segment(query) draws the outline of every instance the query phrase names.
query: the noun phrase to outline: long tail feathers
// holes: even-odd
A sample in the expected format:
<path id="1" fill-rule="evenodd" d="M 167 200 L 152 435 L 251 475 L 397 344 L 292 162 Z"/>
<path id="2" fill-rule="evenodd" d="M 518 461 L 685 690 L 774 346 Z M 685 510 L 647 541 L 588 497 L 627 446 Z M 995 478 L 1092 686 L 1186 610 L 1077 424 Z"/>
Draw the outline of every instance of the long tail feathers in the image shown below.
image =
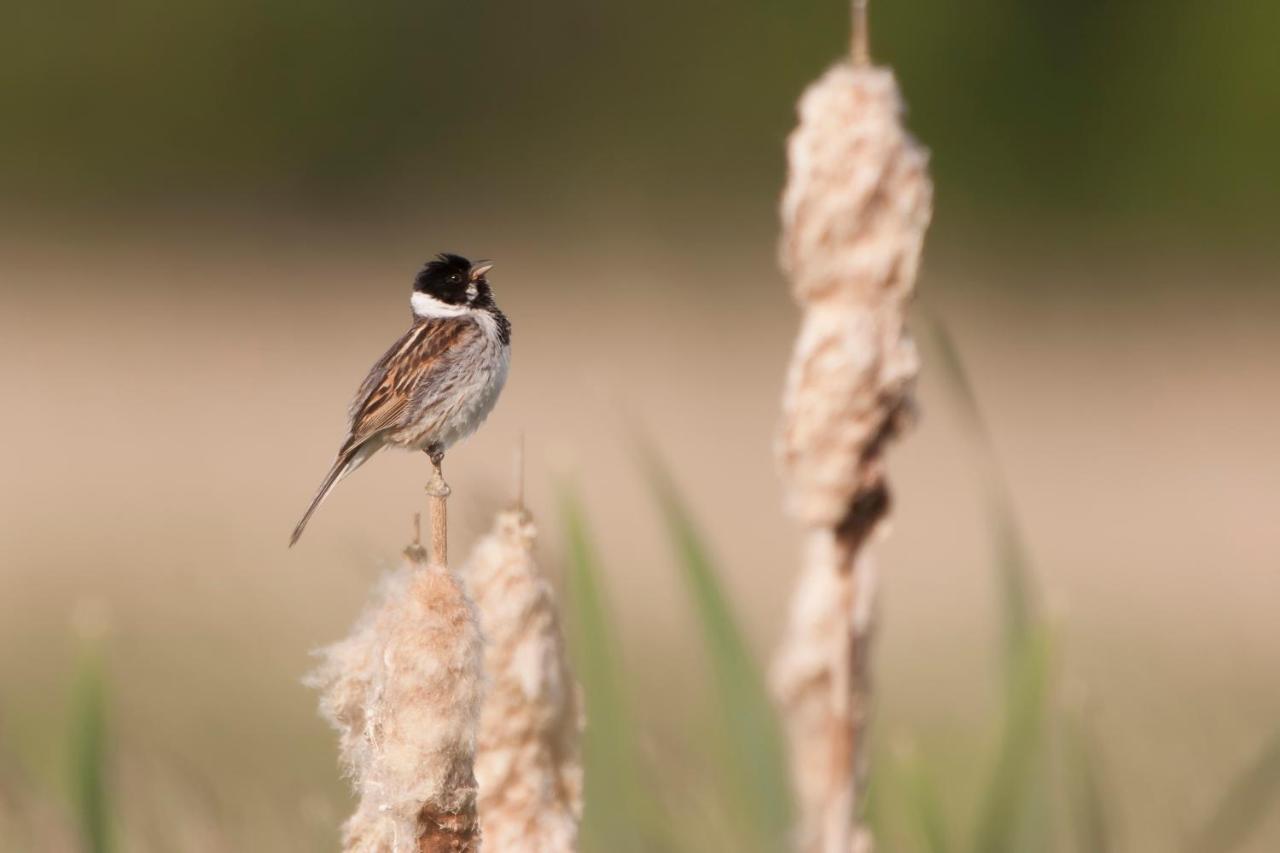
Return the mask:
<path id="1" fill-rule="evenodd" d="M 293 547 L 301 537 L 313 514 L 333 489 L 343 478 L 361 465 L 379 447 L 381 443 L 366 442 L 354 447 L 344 447 L 323 481 L 305 513 L 295 528 L 290 538 L 289 547 Z"/>

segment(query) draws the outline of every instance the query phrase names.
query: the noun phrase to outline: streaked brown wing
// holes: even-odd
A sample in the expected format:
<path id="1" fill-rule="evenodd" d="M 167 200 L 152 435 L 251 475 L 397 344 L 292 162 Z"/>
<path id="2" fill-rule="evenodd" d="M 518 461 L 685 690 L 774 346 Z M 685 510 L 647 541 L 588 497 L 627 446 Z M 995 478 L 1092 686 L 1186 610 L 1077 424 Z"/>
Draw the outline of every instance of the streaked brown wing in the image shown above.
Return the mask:
<path id="1" fill-rule="evenodd" d="M 477 324 L 467 318 L 435 318 L 419 321 L 387 351 L 374 366 L 362 384 L 351 407 L 351 428 L 350 445 L 358 444 L 378 432 L 397 425 L 420 382 L 429 380 L 429 374 L 443 366 L 455 348 L 465 344 L 467 338 L 480 334 Z"/>

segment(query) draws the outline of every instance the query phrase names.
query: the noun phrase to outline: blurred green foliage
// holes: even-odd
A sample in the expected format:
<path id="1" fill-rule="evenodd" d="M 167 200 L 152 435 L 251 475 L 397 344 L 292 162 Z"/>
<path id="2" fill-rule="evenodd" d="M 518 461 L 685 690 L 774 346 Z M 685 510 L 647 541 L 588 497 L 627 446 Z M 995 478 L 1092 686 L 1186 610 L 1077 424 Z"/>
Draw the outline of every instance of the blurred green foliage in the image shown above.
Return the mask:
<path id="1" fill-rule="evenodd" d="M 734 850 L 768 853 L 785 848 L 791 825 L 790 789 L 780 727 L 763 678 L 719 580 L 709 550 L 666 467 L 653 449 L 646 448 L 644 455 L 653 490 L 659 502 L 686 584 L 707 655 L 715 697 L 714 748 L 722 811 L 730 817 L 728 824 L 737 830 Z"/>
<path id="2" fill-rule="evenodd" d="M 929 338 L 959 411 L 966 420 L 983 472 L 1005 623 L 995 751 L 984 761 L 988 774 L 960 834 L 948 820 L 958 798 L 973 787 L 971 778 L 955 779 L 944 789 L 935 778 L 933 758 L 914 749 L 879 751 L 869 794 L 868 816 L 884 845 L 921 853 L 1043 853 L 1064 848 L 1069 839 L 1081 853 L 1103 853 L 1118 848 L 1117 814 L 1125 799 L 1105 787 L 1101 756 L 1082 714 L 1063 714 L 1057 688 L 1055 635 L 1039 604 L 1031 563 L 977 398 L 954 343 L 943 325 L 934 322 Z M 778 729 L 758 665 L 743 638 L 707 548 L 670 475 L 652 448 L 641 446 L 649 476 L 685 579 L 706 650 L 722 729 L 711 796 L 741 835 L 732 840 L 732 850 L 778 849 L 776 841 L 788 802 Z M 653 785 L 661 782 L 638 763 L 632 746 L 643 723 L 630 714 L 619 677 L 622 657 L 604 608 L 599 566 L 580 504 L 571 492 L 562 498 L 570 554 L 569 603 L 575 629 L 571 636 L 588 701 L 587 760 L 588 850 L 606 850 L 637 840 L 637 827 L 654 826 L 628 814 L 629 803 L 649 802 L 648 815 L 670 821 L 665 839 L 650 839 L 650 850 L 700 849 L 679 816 L 655 804 Z M 1187 841 L 1187 852 L 1234 850 L 1261 827 L 1280 795 L 1280 741 L 1276 739 L 1226 789 L 1212 816 Z M 605 797 L 619 797 L 621 805 L 598 802 Z"/>
<path id="3" fill-rule="evenodd" d="M 773 197 L 796 93 L 846 47 L 848 14 L 845 0 L 608 4 L 577 0 L 477 3 L 196 0 L 180 4 L 133 0 L 107 5 L 81 2 L 14 5 L 0 34 L 0 107 L 7 121 L 0 143 L 0 187 L 29 198 L 62 199 L 234 194 L 309 200 L 395 192 L 447 206 L 448 190 L 464 187 L 554 198 L 591 189 L 623 188 L 673 201 L 691 195 Z M 872 2 L 873 53 L 898 71 L 911 107 L 910 124 L 933 151 L 943 212 L 1019 210 L 1233 223 L 1273 219 L 1280 196 L 1280 51 L 1280 5 L 1253 1 L 1136 0 L 1125 4 L 1039 0 Z"/>
<path id="4" fill-rule="evenodd" d="M 637 746 L 639 730 L 632 717 L 621 650 L 599 580 L 601 573 L 597 554 L 591 539 L 581 502 L 571 490 L 564 489 L 560 498 L 568 543 L 567 605 L 574 667 L 582 685 L 587 711 L 587 724 L 584 735 L 585 811 L 582 832 L 585 849 L 595 851 L 674 851 L 680 849 L 672 839 L 673 825 L 657 794 L 658 788 L 649 767 L 643 763 Z"/>
<path id="5" fill-rule="evenodd" d="M 1065 728 L 1065 768 L 1067 792 L 1077 848 L 1082 853 L 1112 853 L 1119 848 L 1111 793 L 1106 787 L 1097 744 L 1089 725 L 1079 714 L 1067 721 Z"/>
<path id="6" fill-rule="evenodd" d="M 1277 734 L 1227 788 L 1210 818 L 1199 832 L 1191 838 L 1185 849 L 1190 853 L 1228 853 L 1239 848 L 1250 840 L 1267 818 L 1275 813 L 1280 795 L 1280 734 Z"/>
<path id="7" fill-rule="evenodd" d="M 649 456 L 651 482 L 690 593 L 692 610 L 705 644 L 721 742 L 693 747 L 711 758 L 706 775 L 686 780 L 667 774 L 661 756 L 642 748 L 647 726 L 629 692 L 634 682 L 617 634 L 602 581 L 606 573 L 594 545 L 582 502 L 572 489 L 562 489 L 560 502 L 567 542 L 566 605 L 574 662 L 586 696 L 588 725 L 585 733 L 586 807 L 583 837 L 585 851 L 777 850 L 788 809 L 781 738 L 764 689 L 762 672 L 744 639 L 716 569 L 689 510 L 656 456 Z M 1096 744 L 1083 716 L 1057 714 L 1053 634 L 1033 599 L 1030 565 L 1021 558 L 1002 571 L 1023 574 L 1022 583 L 1000 585 L 1002 596 L 1025 596 L 1004 609 L 1026 614 L 1025 631 L 1007 633 L 996 748 L 986 759 L 977 758 L 989 773 L 975 803 L 968 801 L 974 769 L 966 765 L 963 778 L 940 777 L 936 757 L 917 749 L 877 751 L 867 812 L 883 845 L 907 853 L 1040 853 L 1064 849 L 1068 838 L 1081 853 L 1101 853 L 1120 848 L 1115 821 L 1125 802 L 1124 792 L 1107 788 Z M 182 835 L 180 825 L 118 828 L 122 797 L 113 796 L 113 732 L 109 725 L 107 676 L 100 642 L 85 641 L 76 668 L 69 709 L 70 813 L 86 853 L 155 846 L 157 834 Z M 1280 799 L 1280 737 L 1271 740 L 1229 785 L 1205 822 L 1184 839 L 1186 853 L 1229 853 L 1254 838 Z M 45 810 L 22 811 L 37 802 L 35 790 L 26 790 L 0 814 L 0 849 L 25 849 L 23 839 L 43 840 Z M 289 839 L 305 850 L 314 832 L 285 822 L 262 835 Z M 179 823 L 189 817 L 153 790 L 166 820 Z M 710 813 L 729 818 L 729 841 L 704 825 Z M 974 805 L 960 832 L 950 818 Z M 1061 830 L 1060 800 L 1065 800 L 1070 831 Z M 673 808 L 679 798 L 697 799 L 692 808 Z M 1014 525 L 1011 507 L 1003 506 L 1007 524 Z M 274 815 L 287 822 L 287 810 Z"/>
<path id="8" fill-rule="evenodd" d="M 914 839 L 923 853 L 949 853 L 952 849 L 951 836 L 941 796 L 937 786 L 934 773 L 923 757 L 912 748 L 900 760 L 900 790 L 909 807 L 910 821 L 915 827 Z M 884 778 L 886 774 L 880 773 L 880 779 Z M 878 788 L 885 786 L 882 781 Z"/>
<path id="9" fill-rule="evenodd" d="M 83 641 L 70 703 L 71 729 L 69 736 L 73 809 L 85 853 L 109 853 L 114 849 L 113 836 L 112 803 L 109 795 L 108 768 L 109 737 L 106 708 L 106 677 L 100 644 L 95 638 Z"/>

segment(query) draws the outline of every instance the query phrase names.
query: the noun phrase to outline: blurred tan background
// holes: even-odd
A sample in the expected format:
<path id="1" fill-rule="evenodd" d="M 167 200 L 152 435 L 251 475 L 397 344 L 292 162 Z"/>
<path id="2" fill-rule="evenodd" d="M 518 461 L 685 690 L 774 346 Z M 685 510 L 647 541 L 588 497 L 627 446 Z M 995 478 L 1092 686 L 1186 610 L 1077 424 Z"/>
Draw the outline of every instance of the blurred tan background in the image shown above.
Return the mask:
<path id="1" fill-rule="evenodd" d="M 529 492 L 549 570 L 560 571 L 556 482 L 580 486 L 611 574 L 607 582 L 641 697 L 702 679 L 691 614 L 630 440 L 637 427 L 654 437 L 705 528 L 762 659 L 777 638 L 798 540 L 782 513 L 769 447 L 795 313 L 774 263 L 775 204 L 794 95 L 843 48 L 842 4 L 603 7 L 576 2 L 474 9 L 389 3 L 362 12 L 333 4 L 196 4 L 174 11 L 131 0 L 121 12 L 24 9 L 4 39 L 6 133 L 0 143 L 0 385 L 7 399 L 0 434 L 8 450 L 0 506 L 0 749 L 55 799 L 60 788 L 73 613 L 91 604 L 108 612 L 111 710 L 121 755 L 179 777 L 209 813 L 261 839 L 300 825 L 326 840 L 346 806 L 331 739 L 300 682 L 312 649 L 344 634 L 379 571 L 393 563 L 423 498 L 425 459 L 384 453 L 336 490 L 297 549 L 284 544 L 341 438 L 347 399 L 372 361 L 407 324 L 411 274 L 441 249 L 495 259 L 495 293 L 514 323 L 512 380 L 488 425 L 448 456 L 454 553 L 461 555 L 509 493 L 512 446 L 525 435 Z M 1273 446 L 1280 406 L 1280 179 L 1274 155 L 1280 136 L 1279 13 L 1260 4 L 1057 5 L 989 0 L 962 13 L 939 2 L 874 4 L 876 55 L 897 67 L 911 105 L 910 124 L 934 152 L 939 207 L 919 289 L 921 313 L 947 323 L 965 359 L 1008 480 L 1045 603 L 1061 631 L 1064 702 L 1084 704 L 1098 727 L 1129 850 L 1163 850 L 1194 824 L 1280 722 L 1280 456 Z M 919 739 L 962 762 L 992 736 L 997 597 L 975 443 L 926 359 L 921 428 L 896 452 L 897 518 L 885 545 L 877 723 L 886 740 Z M 647 709 L 659 742 L 688 736 L 666 701 Z M 1280 845 L 1275 818 L 1253 850 Z"/>

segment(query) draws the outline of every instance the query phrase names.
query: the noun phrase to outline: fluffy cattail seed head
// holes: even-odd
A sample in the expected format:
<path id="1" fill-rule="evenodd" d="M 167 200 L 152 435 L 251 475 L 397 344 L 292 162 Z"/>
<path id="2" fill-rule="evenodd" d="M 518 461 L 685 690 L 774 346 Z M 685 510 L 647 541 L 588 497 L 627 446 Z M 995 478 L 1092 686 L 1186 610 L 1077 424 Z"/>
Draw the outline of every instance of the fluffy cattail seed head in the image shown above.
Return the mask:
<path id="1" fill-rule="evenodd" d="M 322 691 L 321 710 L 339 732 L 341 760 L 361 800 L 356 812 L 344 825 L 344 850 L 350 853 L 404 853 L 411 851 L 468 851 L 479 850 L 474 763 L 475 734 L 482 696 L 482 646 L 475 610 L 457 578 L 443 566 L 421 562 L 421 549 L 409 548 L 402 570 L 383 582 L 378 595 L 348 638 L 322 651 L 323 661 L 308 682 Z"/>
<path id="2" fill-rule="evenodd" d="M 905 328 L 905 314 L 919 264 L 924 234 L 930 218 L 932 191 L 926 168 L 927 156 L 901 126 L 899 93 L 890 70 L 841 63 L 811 85 L 799 102 L 800 124 L 789 139 L 789 178 L 782 202 L 782 264 L 806 313 L 787 377 L 778 452 L 786 486 L 788 510 L 807 526 L 840 525 L 858 499 L 883 488 L 879 459 L 883 443 L 895 433 L 910 410 L 910 394 L 918 363 L 915 347 Z"/>
<path id="3" fill-rule="evenodd" d="M 582 706 L 578 686 L 569 670 L 552 589 L 532 557 L 537 527 L 522 508 L 499 512 L 491 532 L 476 545 L 463 572 L 477 606 L 485 639 L 485 667 L 489 682 L 480 722 L 476 774 L 479 784 L 479 813 L 484 836 L 493 849 L 567 853 L 576 850 L 583 795 L 583 776 L 579 743 L 583 725 Z"/>
<path id="4" fill-rule="evenodd" d="M 912 391 L 919 360 L 904 321 L 932 208 L 926 156 L 901 126 L 901 102 L 892 72 L 867 65 L 864 19 L 855 36 L 855 62 L 838 64 L 806 90 L 799 103 L 800 123 L 788 142 L 789 176 L 782 203 L 781 259 L 804 315 L 787 374 L 777 448 L 789 510 L 806 528 L 807 549 L 786 633 L 772 675 L 785 720 L 798 808 L 797 849 L 803 853 L 867 853 L 872 838 L 860 819 L 870 699 L 869 653 L 875 572 L 863 548 L 890 509 L 884 457 L 886 447 L 905 427 L 913 414 Z M 865 2 L 855 6 L 865 19 Z"/>
<path id="5" fill-rule="evenodd" d="M 789 177 L 781 208 L 783 231 L 780 258 L 798 299 L 808 302 L 835 299 L 862 304 L 878 301 L 884 294 L 903 299 L 913 285 L 931 212 L 932 186 L 927 173 L 928 156 L 901 124 L 902 102 L 894 76 L 890 69 L 856 66 L 842 61 L 807 88 L 798 105 L 800 123 L 788 140 Z"/>

